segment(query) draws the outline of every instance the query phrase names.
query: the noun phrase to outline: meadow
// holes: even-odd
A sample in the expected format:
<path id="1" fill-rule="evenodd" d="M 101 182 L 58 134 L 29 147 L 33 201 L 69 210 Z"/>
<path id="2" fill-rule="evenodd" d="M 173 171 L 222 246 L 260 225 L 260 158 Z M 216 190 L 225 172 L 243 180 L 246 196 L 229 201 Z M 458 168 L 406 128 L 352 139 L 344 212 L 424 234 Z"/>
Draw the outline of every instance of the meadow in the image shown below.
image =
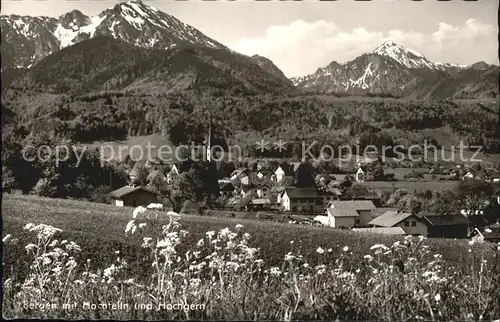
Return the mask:
<path id="1" fill-rule="evenodd" d="M 496 299 L 500 297 L 497 244 L 471 244 L 464 240 L 445 240 L 368 234 L 324 228 L 246 219 L 223 218 L 188 215 L 178 216 L 158 210 L 123 208 L 71 200 L 60 200 L 28 196 L 13 196 L 4 194 L 2 205 L 3 228 L 4 317 L 152 319 L 160 318 L 203 319 L 373 319 L 396 320 L 420 319 L 429 320 L 474 320 L 500 318 L 500 309 Z M 120 303 L 129 305 L 127 309 L 114 309 L 102 305 L 94 309 L 61 309 L 64 303 Z M 163 310 L 161 303 L 183 303 L 183 309 Z M 187 311 L 185 304 L 203 304 L 203 309 Z"/>
<path id="2" fill-rule="evenodd" d="M 448 181 L 445 180 L 441 181 L 381 181 L 361 182 L 357 182 L 356 185 L 360 185 L 370 189 L 378 190 L 386 192 L 391 193 L 398 189 L 404 189 L 411 193 L 429 190 L 435 192 L 441 192 L 447 189 L 454 189 L 457 185 L 459 181 Z"/>

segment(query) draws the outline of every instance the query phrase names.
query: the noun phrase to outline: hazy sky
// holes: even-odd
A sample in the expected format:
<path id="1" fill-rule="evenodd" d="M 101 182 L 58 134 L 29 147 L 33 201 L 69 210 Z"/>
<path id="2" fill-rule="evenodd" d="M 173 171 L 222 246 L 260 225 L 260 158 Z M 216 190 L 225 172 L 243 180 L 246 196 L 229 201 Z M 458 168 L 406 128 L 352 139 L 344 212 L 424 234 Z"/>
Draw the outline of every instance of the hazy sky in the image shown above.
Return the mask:
<path id="1" fill-rule="evenodd" d="M 333 61 L 345 62 L 374 49 L 385 40 L 389 39 L 423 54 L 432 61 L 468 64 L 482 60 L 488 63 L 498 64 L 498 0 L 481 0 L 477 2 L 453 1 L 446 2 L 430 1 L 415 2 L 401 0 L 386 1 L 376 0 L 368 2 L 341 1 L 331 2 L 307 1 L 297 2 L 211 1 L 177 1 L 143 0 L 143 2 L 170 14 L 200 30 L 208 36 L 239 52 L 249 55 L 257 54 L 270 58 L 288 77 L 299 76 L 311 73 Z M 95 15 L 119 1 L 85 1 L 52 1 L 2 0 L 2 15 L 9 14 L 58 16 L 70 10 L 77 9 L 90 16 Z"/>

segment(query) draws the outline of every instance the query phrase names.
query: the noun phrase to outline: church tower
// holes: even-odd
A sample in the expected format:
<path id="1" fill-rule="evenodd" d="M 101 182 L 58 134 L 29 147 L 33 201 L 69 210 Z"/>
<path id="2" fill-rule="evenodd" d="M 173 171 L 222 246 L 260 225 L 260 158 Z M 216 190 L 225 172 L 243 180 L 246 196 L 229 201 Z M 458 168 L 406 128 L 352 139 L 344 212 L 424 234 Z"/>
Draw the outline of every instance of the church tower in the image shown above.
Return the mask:
<path id="1" fill-rule="evenodd" d="M 211 162 L 211 128 L 212 122 L 210 117 L 209 126 L 209 128 L 207 144 L 206 159 L 209 162 Z"/>

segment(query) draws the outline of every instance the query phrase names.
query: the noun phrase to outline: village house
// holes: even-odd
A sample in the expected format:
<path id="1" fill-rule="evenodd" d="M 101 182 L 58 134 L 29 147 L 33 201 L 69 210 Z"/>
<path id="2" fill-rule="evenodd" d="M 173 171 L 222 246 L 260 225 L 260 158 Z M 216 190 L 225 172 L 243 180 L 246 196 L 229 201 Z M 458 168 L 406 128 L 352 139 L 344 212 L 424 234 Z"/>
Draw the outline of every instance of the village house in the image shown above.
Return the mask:
<path id="1" fill-rule="evenodd" d="M 250 185 L 241 185 L 240 188 L 239 193 L 242 198 L 246 198 L 247 197 L 254 192 L 254 191 Z"/>
<path id="2" fill-rule="evenodd" d="M 469 236 L 470 240 L 474 241 L 475 242 L 482 242 L 487 241 L 492 243 L 496 243 L 500 242 L 500 223 L 495 224 L 488 227 L 480 228 L 474 228 L 474 229 Z"/>
<path id="3" fill-rule="evenodd" d="M 374 204 L 370 201 L 360 200 L 334 200 L 327 204 L 326 214 L 330 218 L 334 225 L 333 227 L 340 227 L 351 228 L 355 226 L 367 226 L 370 221 L 375 218 L 374 211 L 376 208 Z"/>
<path id="4" fill-rule="evenodd" d="M 283 167 L 282 166 L 278 166 L 278 167 L 275 171 L 273 177 L 272 175 L 272 180 L 278 182 L 279 182 L 285 177 L 286 173 Z"/>
<path id="5" fill-rule="evenodd" d="M 166 178 L 167 183 L 171 183 L 175 177 L 179 175 L 180 173 L 177 166 L 174 163 L 170 171 L 167 173 Z"/>
<path id="6" fill-rule="evenodd" d="M 470 171 L 466 172 L 462 177 L 462 180 L 474 179 L 474 174 Z"/>
<path id="7" fill-rule="evenodd" d="M 355 175 L 355 180 L 358 182 L 364 182 L 365 180 L 365 173 L 361 167 L 359 167 Z"/>
<path id="8" fill-rule="evenodd" d="M 388 211 L 369 222 L 368 225 L 376 227 L 399 227 L 403 229 L 407 235 L 421 235 L 426 237 L 428 233 L 427 222 L 423 219 L 411 213 L 406 212 L 394 211 Z"/>
<path id="9" fill-rule="evenodd" d="M 330 184 L 331 183 L 333 185 L 339 185 L 343 182 L 348 179 L 352 179 L 350 175 L 348 174 L 330 174 L 329 176 L 331 180 Z"/>
<path id="10" fill-rule="evenodd" d="M 134 207 L 141 206 L 146 206 L 152 203 L 158 203 L 158 195 L 154 192 L 147 189 L 139 186 L 128 185 L 111 192 L 110 195 L 112 199 L 112 203 L 116 206 L 122 207 L 125 206 L 130 206 Z"/>
<path id="11" fill-rule="evenodd" d="M 418 214 L 427 222 L 428 230 L 428 237 L 443 238 L 466 238 L 470 235 L 469 226 L 469 220 L 464 216 L 460 214 L 456 214 L 440 215 L 434 213 L 422 212 Z"/>
<path id="12" fill-rule="evenodd" d="M 271 187 L 270 185 L 266 184 L 261 184 L 257 189 L 256 191 L 258 198 L 268 198 L 270 197 Z"/>
<path id="13" fill-rule="evenodd" d="M 302 212 L 307 212 L 311 213 L 320 212 L 323 210 L 323 198 L 317 194 L 316 189 L 312 188 L 301 188 L 289 187 L 284 190 L 280 195 L 279 200 L 281 207 L 283 211 Z"/>
<path id="14" fill-rule="evenodd" d="M 328 187 L 325 189 L 319 190 L 318 192 L 321 197 L 322 195 L 323 200 L 323 204 L 324 206 L 328 205 L 329 202 L 335 200 L 340 200 L 342 193 L 339 188 L 332 187 Z"/>
<path id="15" fill-rule="evenodd" d="M 244 176 L 247 176 L 248 172 L 247 174 L 248 170 L 246 169 L 237 169 L 233 171 L 230 176 L 230 179 L 233 180 L 239 179 Z"/>
<path id="16" fill-rule="evenodd" d="M 257 199 L 252 199 L 248 204 L 247 202 L 246 209 L 248 211 L 259 211 L 269 209 L 272 205 L 272 201 L 268 198 L 255 198 Z"/>
<path id="17" fill-rule="evenodd" d="M 296 162 L 294 162 L 289 164 L 285 163 L 282 164 L 278 166 L 271 178 L 271 180 L 276 181 L 274 182 L 279 182 L 286 176 L 293 176 L 300 165 L 300 163 Z"/>
<path id="18" fill-rule="evenodd" d="M 220 180 L 218 181 L 219 185 L 219 189 L 221 196 L 228 198 L 232 197 L 233 196 L 236 189 L 232 182 L 228 180 Z"/>

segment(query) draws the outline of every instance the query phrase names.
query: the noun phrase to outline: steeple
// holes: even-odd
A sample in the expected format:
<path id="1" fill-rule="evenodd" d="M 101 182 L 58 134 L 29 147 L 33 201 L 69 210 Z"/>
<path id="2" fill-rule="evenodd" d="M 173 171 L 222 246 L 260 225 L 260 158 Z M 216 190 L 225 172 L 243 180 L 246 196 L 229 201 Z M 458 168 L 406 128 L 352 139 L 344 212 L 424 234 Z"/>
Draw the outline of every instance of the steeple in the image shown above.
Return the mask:
<path id="1" fill-rule="evenodd" d="M 209 124 L 209 130 L 207 143 L 207 147 L 206 158 L 208 162 L 211 162 L 211 129 L 212 121 L 210 117 Z"/>

